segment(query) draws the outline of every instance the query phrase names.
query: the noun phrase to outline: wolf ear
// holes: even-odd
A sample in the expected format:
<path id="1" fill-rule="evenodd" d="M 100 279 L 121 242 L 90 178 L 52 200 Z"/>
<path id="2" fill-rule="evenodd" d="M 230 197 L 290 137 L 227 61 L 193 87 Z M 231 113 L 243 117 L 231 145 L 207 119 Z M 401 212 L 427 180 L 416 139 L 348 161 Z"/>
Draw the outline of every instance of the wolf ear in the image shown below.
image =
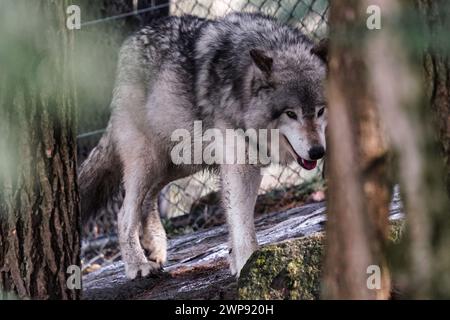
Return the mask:
<path id="1" fill-rule="evenodd" d="M 327 63 L 328 61 L 328 53 L 329 43 L 329 39 L 326 38 L 321 40 L 311 49 L 311 53 L 318 56 L 323 62 Z"/>
<path id="2" fill-rule="evenodd" d="M 273 63 L 273 59 L 265 54 L 263 51 L 257 49 L 253 49 L 251 50 L 250 51 L 250 55 L 252 59 L 255 64 L 261 71 L 267 75 L 271 75 L 270 74 L 272 70 Z"/>

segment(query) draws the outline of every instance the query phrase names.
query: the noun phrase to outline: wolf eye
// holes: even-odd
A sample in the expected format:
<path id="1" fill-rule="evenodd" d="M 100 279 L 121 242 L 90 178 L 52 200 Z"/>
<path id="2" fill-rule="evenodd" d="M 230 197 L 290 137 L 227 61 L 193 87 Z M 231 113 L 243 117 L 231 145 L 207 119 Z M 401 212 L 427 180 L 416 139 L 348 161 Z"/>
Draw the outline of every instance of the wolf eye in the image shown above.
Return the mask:
<path id="1" fill-rule="evenodd" d="M 287 111 L 286 113 L 289 118 L 294 119 L 296 120 L 297 118 L 297 116 L 295 112 L 291 111 Z"/>
<path id="2" fill-rule="evenodd" d="M 324 113 L 325 108 L 321 108 L 318 113 L 318 117 L 321 117 Z"/>

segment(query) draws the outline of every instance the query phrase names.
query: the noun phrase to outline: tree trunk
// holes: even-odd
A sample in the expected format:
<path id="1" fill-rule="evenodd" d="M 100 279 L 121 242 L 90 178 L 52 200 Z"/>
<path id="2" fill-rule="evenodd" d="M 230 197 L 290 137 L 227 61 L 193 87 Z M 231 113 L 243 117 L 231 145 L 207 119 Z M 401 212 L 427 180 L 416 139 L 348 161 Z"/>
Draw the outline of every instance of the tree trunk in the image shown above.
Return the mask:
<path id="1" fill-rule="evenodd" d="M 448 35 L 450 28 L 450 2 L 443 0 L 417 0 L 417 9 L 425 26 L 426 45 L 423 64 L 425 73 L 426 91 L 424 108 L 426 113 L 431 107 L 434 123 L 434 127 L 438 135 L 442 154 L 445 162 L 447 198 L 442 191 L 441 157 L 431 148 L 427 148 L 427 163 L 438 163 L 429 169 L 425 180 L 428 184 L 428 196 L 430 197 L 428 214 L 432 216 L 430 228 L 432 232 L 429 241 L 433 255 L 432 268 L 433 273 L 430 282 L 430 293 L 428 297 L 450 299 L 450 258 L 449 254 L 450 242 L 450 119 L 450 45 Z M 435 136 L 432 131 L 429 135 L 432 142 Z"/>
<path id="2" fill-rule="evenodd" d="M 435 121 L 439 136 L 443 154 L 445 158 L 447 177 L 447 191 L 450 196 L 450 57 L 450 45 L 448 39 L 448 32 L 450 29 L 450 6 L 447 1 L 443 1 L 417 0 L 417 7 L 425 23 L 428 28 L 427 35 L 430 41 L 427 46 L 424 58 L 424 66 L 427 89 L 427 97 L 435 116 Z"/>
<path id="3" fill-rule="evenodd" d="M 71 265 L 79 266 L 79 204 L 76 178 L 75 103 L 70 67 L 72 44 L 72 33 L 66 29 L 66 11 L 69 1 L 40 0 L 29 2 L 12 1 L 5 4 L 8 8 L 2 8 L 0 19 L 5 25 L 0 26 L 1 61 L 5 63 L 0 74 L 0 181 L 0 297 L 7 297 L 11 294 L 20 298 L 45 299 L 77 299 L 81 290 L 72 290 L 66 285 L 70 274 L 67 269 Z"/>
<path id="4" fill-rule="evenodd" d="M 413 2 L 403 1 L 378 0 L 371 2 L 382 8 L 384 22 L 381 30 L 370 37 L 371 48 L 367 52 L 370 63 L 370 75 L 383 125 L 387 133 L 396 156 L 398 178 L 407 217 L 405 235 L 392 258 L 391 264 L 396 284 L 403 296 L 411 298 L 448 298 L 450 294 L 450 283 L 448 275 L 450 268 L 449 246 L 450 242 L 450 221 L 448 196 L 445 192 L 442 157 L 439 152 L 430 108 L 443 113 L 438 116 L 448 117 L 448 100 L 444 102 L 442 98 L 449 95 L 442 88 L 442 83 L 436 93 L 431 95 L 431 108 L 424 94 L 424 80 L 421 76 L 423 55 L 422 46 L 428 44 L 433 47 L 442 44 L 436 37 L 448 43 L 447 29 L 443 28 L 444 19 L 421 19 Z M 448 16 L 448 3 L 443 1 L 423 1 L 427 3 L 422 14 L 429 18 L 428 13 L 438 12 L 441 17 Z M 441 52 L 440 60 L 448 61 L 448 52 Z M 436 85 L 435 79 L 429 79 L 431 88 Z M 426 31 L 425 25 L 433 32 Z M 438 128 L 443 129 L 442 121 Z"/>
<path id="5" fill-rule="evenodd" d="M 367 60 L 364 49 L 365 43 L 365 11 L 364 3 L 360 1 L 331 2 L 330 14 L 331 46 L 329 77 L 329 139 L 328 166 L 329 170 L 327 242 L 323 282 L 323 298 L 340 299 L 384 299 L 390 296 L 390 283 L 384 250 L 388 227 L 388 206 L 390 198 L 390 186 L 387 176 L 387 148 L 379 127 L 379 118 L 368 81 L 367 70 Z M 373 271 L 378 280 L 372 285 L 368 285 L 369 277 Z"/>

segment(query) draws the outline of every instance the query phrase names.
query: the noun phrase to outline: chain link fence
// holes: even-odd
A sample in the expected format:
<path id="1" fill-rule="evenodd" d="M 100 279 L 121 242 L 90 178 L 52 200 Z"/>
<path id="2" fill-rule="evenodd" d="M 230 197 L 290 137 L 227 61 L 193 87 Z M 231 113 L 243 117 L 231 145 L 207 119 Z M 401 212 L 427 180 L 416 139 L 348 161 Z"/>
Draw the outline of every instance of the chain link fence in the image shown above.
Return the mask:
<path id="1" fill-rule="evenodd" d="M 234 11 L 247 12 L 261 12 L 274 17 L 283 22 L 292 24 L 299 28 L 307 34 L 316 39 L 320 39 L 324 37 L 327 31 L 328 0 L 245 0 L 218 0 L 214 1 L 208 0 L 183 0 L 179 1 L 173 0 L 170 6 L 170 14 L 175 15 L 190 14 L 208 18 L 217 18 Z"/>
<path id="2" fill-rule="evenodd" d="M 327 32 L 327 16 L 329 7 L 328 0 L 280 0 L 276 1 L 262 0 L 173 0 L 166 3 L 169 10 L 158 16 L 190 14 L 206 18 L 217 18 L 234 11 L 247 12 L 261 12 L 275 17 L 281 21 L 295 26 L 317 41 L 325 36 Z M 174 182 L 164 187 L 158 198 L 158 209 L 165 222 L 169 232 L 177 228 L 184 227 L 196 229 L 213 225 L 224 222 L 223 212 L 220 208 L 220 198 L 217 193 L 218 185 L 218 178 L 212 174 L 204 172 Z M 302 170 L 298 164 L 293 163 L 288 166 L 272 166 L 265 169 L 256 208 L 257 213 L 261 213 L 280 210 L 295 206 L 305 200 L 304 195 L 322 186 L 322 163 L 313 171 Z M 101 213 L 84 228 L 82 253 L 84 269 L 89 271 L 92 266 L 104 265 L 118 259 L 120 255 L 117 250 L 116 223 L 116 217 L 123 199 L 123 190 L 108 205 Z M 84 158 L 101 135 L 101 130 L 80 135 L 78 140 L 80 159 Z M 150 6 L 135 11 L 133 15 L 140 15 L 140 11 L 153 19 L 159 15 L 151 15 L 152 7 L 159 11 L 164 5 L 164 1 L 151 1 Z M 133 6 L 139 9 L 139 1 L 133 0 Z"/>

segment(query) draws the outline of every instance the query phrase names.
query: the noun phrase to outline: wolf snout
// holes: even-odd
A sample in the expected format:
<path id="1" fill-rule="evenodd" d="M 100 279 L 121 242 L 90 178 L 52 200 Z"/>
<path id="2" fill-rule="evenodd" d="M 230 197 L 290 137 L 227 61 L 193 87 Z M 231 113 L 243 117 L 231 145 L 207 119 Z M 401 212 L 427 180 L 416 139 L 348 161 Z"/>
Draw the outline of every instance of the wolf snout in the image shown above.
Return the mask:
<path id="1" fill-rule="evenodd" d="M 320 145 L 315 145 L 317 146 L 313 146 L 308 152 L 309 156 L 311 160 L 318 160 L 324 157 L 325 153 L 325 151 L 324 147 Z"/>

